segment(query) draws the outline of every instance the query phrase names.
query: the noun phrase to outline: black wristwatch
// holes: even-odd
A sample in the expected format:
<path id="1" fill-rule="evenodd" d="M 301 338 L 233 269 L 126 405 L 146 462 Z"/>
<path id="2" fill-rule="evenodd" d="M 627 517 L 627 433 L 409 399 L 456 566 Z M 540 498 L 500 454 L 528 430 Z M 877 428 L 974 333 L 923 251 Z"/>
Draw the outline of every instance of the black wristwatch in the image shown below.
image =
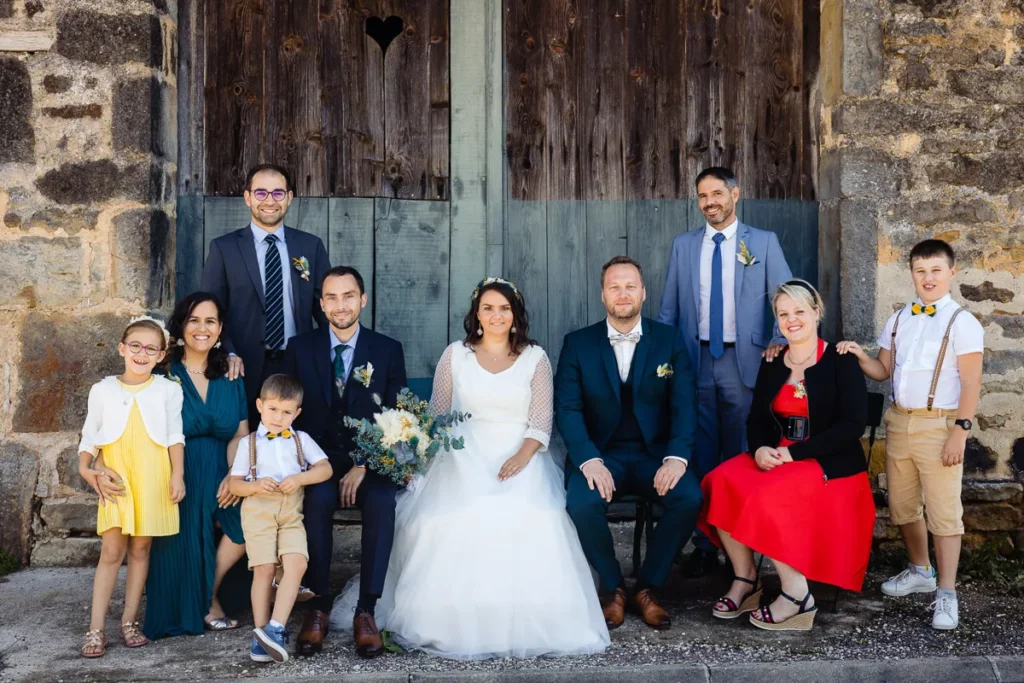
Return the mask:
<path id="1" fill-rule="evenodd" d="M 967 419 L 958 419 L 954 421 L 954 424 L 961 427 L 965 431 L 969 432 L 972 428 L 973 424 L 971 420 Z"/>

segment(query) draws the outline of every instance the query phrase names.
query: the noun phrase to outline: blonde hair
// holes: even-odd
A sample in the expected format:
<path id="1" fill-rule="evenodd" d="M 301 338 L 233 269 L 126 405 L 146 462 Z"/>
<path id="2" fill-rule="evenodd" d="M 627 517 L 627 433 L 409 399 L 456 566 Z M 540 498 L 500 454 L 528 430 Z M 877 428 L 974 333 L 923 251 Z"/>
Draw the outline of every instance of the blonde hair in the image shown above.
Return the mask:
<path id="1" fill-rule="evenodd" d="M 788 296 L 800 305 L 814 309 L 819 315 L 819 322 L 825 319 L 825 309 L 823 301 L 817 290 L 807 281 L 794 278 L 778 286 L 772 298 L 772 309 L 775 314 L 778 299 L 783 295 Z"/>

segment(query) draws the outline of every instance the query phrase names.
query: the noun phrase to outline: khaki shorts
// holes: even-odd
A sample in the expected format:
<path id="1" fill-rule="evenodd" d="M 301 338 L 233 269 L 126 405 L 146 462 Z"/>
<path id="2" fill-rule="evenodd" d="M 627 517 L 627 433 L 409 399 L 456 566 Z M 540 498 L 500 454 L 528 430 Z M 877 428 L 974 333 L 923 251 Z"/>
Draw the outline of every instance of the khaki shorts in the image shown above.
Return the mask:
<path id="1" fill-rule="evenodd" d="M 290 494 L 278 493 L 261 493 L 247 497 L 243 500 L 241 508 L 241 520 L 250 570 L 259 565 L 278 564 L 280 557 L 286 554 L 300 554 L 308 560 L 307 543 L 303 519 L 303 494 L 301 490 Z"/>
<path id="2" fill-rule="evenodd" d="M 897 525 L 913 523 L 926 516 L 928 529 L 934 536 L 956 536 L 965 533 L 962 521 L 963 509 L 961 498 L 963 463 L 948 468 L 942 464 L 942 449 L 954 424 L 955 417 L 920 417 L 906 415 L 890 408 L 885 414 L 886 436 L 886 467 L 889 505 L 892 522 Z"/>

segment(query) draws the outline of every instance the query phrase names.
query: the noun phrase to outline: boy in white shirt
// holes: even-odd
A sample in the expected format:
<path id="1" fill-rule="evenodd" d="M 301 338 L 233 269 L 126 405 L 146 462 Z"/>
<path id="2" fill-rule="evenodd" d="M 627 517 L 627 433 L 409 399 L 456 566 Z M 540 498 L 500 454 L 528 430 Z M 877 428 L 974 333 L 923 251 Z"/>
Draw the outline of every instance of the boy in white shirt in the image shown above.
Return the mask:
<path id="1" fill-rule="evenodd" d="M 869 357 L 855 342 L 840 342 L 836 351 L 855 353 L 866 376 L 880 382 L 892 377 L 892 405 L 885 415 L 888 497 L 892 523 L 899 525 L 909 557 L 908 568 L 882 584 L 882 593 L 893 596 L 936 591 L 932 627 L 947 630 L 958 627 L 958 605 L 955 587 L 963 531 L 961 493 L 964 451 L 980 397 L 985 332 L 976 318 L 952 299 L 949 287 L 956 272 L 953 249 L 945 241 L 930 239 L 916 244 L 911 251 L 909 261 L 918 299 L 891 316 L 877 342 L 880 348 L 877 359 Z M 928 555 L 927 531 L 933 535 L 938 571 L 938 583 Z M 927 511 L 927 525 L 921 512 Z"/>
<path id="2" fill-rule="evenodd" d="M 258 429 L 240 440 L 231 472 L 230 491 L 243 499 L 241 517 L 249 568 L 254 571 L 251 598 L 255 627 L 250 654 L 251 659 L 260 662 L 288 662 L 286 625 L 296 598 L 308 561 L 307 543 L 303 520 L 303 487 L 325 481 L 332 476 L 332 468 L 325 454 L 308 434 L 289 429 L 301 410 L 303 390 L 300 383 L 291 376 L 276 373 L 265 380 L 255 406 L 262 419 Z M 279 561 L 283 568 L 283 577 L 278 588 L 272 616 L 270 612 L 272 584 Z"/>

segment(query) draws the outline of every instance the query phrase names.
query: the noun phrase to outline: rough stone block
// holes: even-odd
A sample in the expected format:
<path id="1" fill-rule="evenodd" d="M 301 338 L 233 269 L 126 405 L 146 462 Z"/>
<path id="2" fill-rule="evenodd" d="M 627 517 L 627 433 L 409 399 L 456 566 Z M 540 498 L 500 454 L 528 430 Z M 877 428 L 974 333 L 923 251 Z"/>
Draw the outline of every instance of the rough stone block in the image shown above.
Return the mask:
<path id="1" fill-rule="evenodd" d="M 26 14 L 31 19 L 37 14 L 44 11 L 45 8 L 43 4 L 40 0 L 26 0 L 25 7 Z"/>
<path id="2" fill-rule="evenodd" d="M 983 316 L 982 320 L 983 326 L 994 323 L 1000 327 L 1004 338 L 1015 339 L 1019 339 L 1024 338 L 1024 316 L 1018 315 L 1006 315 L 997 314 L 993 315 Z"/>
<path id="3" fill-rule="evenodd" d="M 30 120 L 33 102 L 30 77 L 26 63 L 14 57 L 0 57 L 0 111 L 4 112 L 0 119 L 0 163 L 19 162 L 30 162 L 34 161 L 35 136 Z"/>
<path id="4" fill-rule="evenodd" d="M 841 197 L 859 198 L 863 197 L 894 198 L 899 196 L 906 177 L 909 175 L 906 161 L 894 157 L 878 150 L 867 148 L 843 149 L 839 154 L 839 188 Z"/>
<path id="5" fill-rule="evenodd" d="M 1018 506 L 1005 503 L 993 503 L 981 505 L 965 505 L 963 518 L 965 529 L 975 531 L 1012 531 L 1018 529 L 1024 522 L 1024 515 Z"/>
<path id="6" fill-rule="evenodd" d="M 907 132 L 928 133 L 950 129 L 964 129 L 974 131 L 989 131 L 996 114 L 988 111 L 979 111 L 977 107 L 957 108 L 920 103 L 903 103 L 877 98 L 872 98 L 848 103 L 836 109 L 833 118 L 833 130 L 838 133 L 870 135 L 890 135 Z"/>
<path id="7" fill-rule="evenodd" d="M 991 147 L 988 139 L 968 139 L 944 137 L 927 138 L 922 141 L 921 151 L 926 154 L 978 154 L 987 151 Z"/>
<path id="8" fill-rule="evenodd" d="M 950 71 L 947 76 L 950 89 L 955 94 L 970 98 L 986 105 L 994 103 L 1005 104 L 1024 104 L 1024 67 L 1002 67 L 994 70 L 984 69 L 958 70 Z"/>
<path id="9" fill-rule="evenodd" d="M 13 432 L 50 432 L 79 429 L 85 418 L 88 393 L 91 385 L 106 375 L 123 372 L 123 363 L 116 350 L 127 319 L 111 314 L 89 315 L 73 315 L 32 313 L 26 318 L 20 337 L 22 352 L 18 373 L 22 388 L 14 409 Z"/>
<path id="10" fill-rule="evenodd" d="M 871 200 L 857 200 L 845 199 L 840 201 L 839 211 L 841 254 L 840 277 L 842 339 L 873 339 L 875 332 L 875 312 L 877 265 L 878 238 L 877 203 Z"/>
<path id="11" fill-rule="evenodd" d="M 43 78 L 43 86 L 47 93 L 54 94 L 67 92 L 71 88 L 73 81 L 70 77 L 62 75 L 48 74 Z"/>
<path id="12" fill-rule="evenodd" d="M 66 567 L 94 565 L 98 561 L 101 547 L 101 540 L 97 537 L 88 538 L 79 537 L 53 538 L 36 544 L 31 555 L 31 567 Z"/>
<path id="13" fill-rule="evenodd" d="M 113 142 L 116 150 L 133 150 L 153 153 L 172 160 L 176 158 L 176 91 L 155 77 L 122 80 L 115 87 L 113 101 Z"/>
<path id="14" fill-rule="evenodd" d="M 56 464 L 56 468 L 60 484 L 82 492 L 92 492 L 92 488 L 82 478 L 79 473 L 79 454 L 77 446 L 73 446 L 61 452 Z"/>
<path id="15" fill-rule="evenodd" d="M 71 105 L 56 107 L 47 107 L 42 110 L 44 115 L 56 118 L 72 119 L 89 118 L 99 119 L 102 114 L 102 106 L 94 103 L 93 104 L 75 105 Z"/>
<path id="16" fill-rule="evenodd" d="M 907 65 L 899 80 L 899 87 L 903 90 L 928 90 L 937 86 L 937 82 L 932 76 L 927 66 L 921 63 L 912 63 Z"/>
<path id="17" fill-rule="evenodd" d="M 30 539 L 32 524 L 33 500 L 38 474 L 39 466 L 36 454 L 24 445 L 8 440 L 0 443 L 0 549 L 14 556 L 23 564 L 28 560 L 30 551 Z"/>
<path id="18" fill-rule="evenodd" d="M 153 15 L 135 14 L 103 14 L 86 10 L 67 11 L 57 22 L 57 37 L 53 48 L 57 53 L 72 59 L 101 64 L 122 64 L 130 62 L 141 62 L 150 66 L 160 66 L 163 58 L 163 43 L 159 18 Z"/>
<path id="19" fill-rule="evenodd" d="M 96 531 L 98 506 L 96 502 L 67 503 L 50 503 L 44 502 L 40 511 L 40 515 L 49 532 L 76 531 Z"/>
<path id="20" fill-rule="evenodd" d="M 170 222 L 168 216 L 161 211 L 139 209 L 123 213 L 114 220 L 114 247 L 115 281 L 120 298 L 142 300 L 147 307 L 160 307 L 164 302 L 173 299 L 168 256 L 172 248 Z"/>
<path id="21" fill-rule="evenodd" d="M 920 226 L 930 227 L 940 223 L 947 223 L 968 225 L 998 222 L 999 217 L 995 207 L 991 203 L 980 199 L 975 200 L 947 202 L 933 200 L 914 203 L 906 206 L 900 212 L 901 217 Z"/>
<path id="22" fill-rule="evenodd" d="M 997 152 L 987 156 L 984 161 L 965 156 L 954 157 L 950 162 L 927 167 L 926 172 L 930 182 L 934 184 L 945 185 L 976 187 L 992 194 L 1004 194 L 1024 184 L 1024 159 L 1018 154 L 1003 152 Z"/>
<path id="23" fill-rule="evenodd" d="M 83 230 L 91 230 L 95 229 L 99 210 L 91 206 L 70 211 L 57 207 L 49 207 L 36 212 L 20 223 L 24 230 L 39 228 L 52 232 L 60 229 L 70 235 L 74 235 Z"/>
<path id="24" fill-rule="evenodd" d="M 844 0 L 843 9 L 843 91 L 849 94 L 860 96 L 872 95 L 879 91 L 884 77 L 883 48 L 883 16 L 877 0 Z"/>
<path id="25" fill-rule="evenodd" d="M 81 242 L 76 238 L 52 238 L 26 236 L 16 240 L 4 242 L 4 273 L 0 280 L 0 301 L 34 307 L 39 304 L 54 305 L 74 299 L 78 296 L 81 288 L 81 277 L 80 273 L 83 256 Z"/>
<path id="26" fill-rule="evenodd" d="M 923 16 L 927 18 L 951 18 L 956 16 L 960 0 L 900 0 L 900 2 L 911 5 L 920 9 Z"/>
<path id="27" fill-rule="evenodd" d="M 1024 491 L 1024 485 L 1014 482 L 985 482 L 968 480 L 963 482 L 962 493 L 962 499 L 966 502 L 996 502 L 1015 501 L 1019 499 Z"/>
<path id="28" fill-rule="evenodd" d="M 13 17 L 13 0 L 0 0 L 0 19 Z"/>
<path id="29" fill-rule="evenodd" d="M 985 473 L 990 472 L 995 469 L 998 463 L 998 456 L 993 450 L 984 444 L 975 437 L 969 437 L 966 443 L 964 457 L 964 473 Z"/>
<path id="30" fill-rule="evenodd" d="M 892 26 L 892 35 L 904 37 L 947 37 L 949 32 L 948 27 L 944 22 L 933 19 L 922 20 L 909 22 L 895 22 Z"/>
<path id="31" fill-rule="evenodd" d="M 83 204 L 119 198 L 147 201 L 151 199 L 150 194 L 151 186 L 149 174 L 149 164 L 135 164 L 121 169 L 110 159 L 75 163 L 68 163 L 49 171 L 36 181 L 36 186 L 43 195 L 54 201 L 65 204 Z"/>

